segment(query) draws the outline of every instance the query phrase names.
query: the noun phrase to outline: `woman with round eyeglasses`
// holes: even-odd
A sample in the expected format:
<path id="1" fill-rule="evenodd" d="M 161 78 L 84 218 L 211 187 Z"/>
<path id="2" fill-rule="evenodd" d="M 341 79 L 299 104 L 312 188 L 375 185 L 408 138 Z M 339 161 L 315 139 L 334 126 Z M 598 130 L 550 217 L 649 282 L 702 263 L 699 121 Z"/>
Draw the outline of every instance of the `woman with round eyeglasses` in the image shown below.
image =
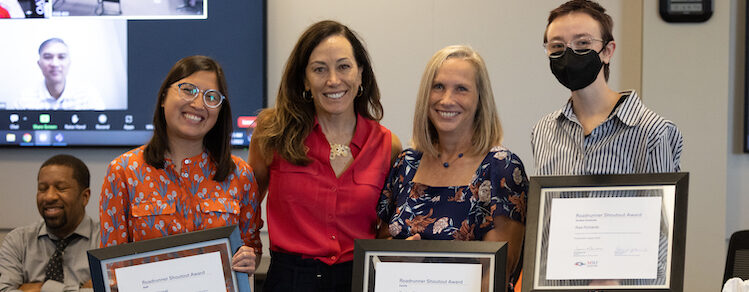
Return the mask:
<path id="1" fill-rule="evenodd" d="M 232 118 L 225 77 L 221 66 L 213 59 L 203 56 L 191 56 L 179 60 L 168 73 L 160 88 L 153 121 L 154 133 L 150 141 L 146 144 L 119 156 L 109 164 L 102 188 L 100 203 L 102 247 L 235 224 L 239 227 L 244 244 L 232 257 L 232 268 L 236 271 L 253 274 L 256 266 L 256 254 L 262 251 L 258 232 L 263 223 L 260 218 L 258 188 L 251 168 L 242 159 L 231 154 L 230 136 L 232 132 Z"/>

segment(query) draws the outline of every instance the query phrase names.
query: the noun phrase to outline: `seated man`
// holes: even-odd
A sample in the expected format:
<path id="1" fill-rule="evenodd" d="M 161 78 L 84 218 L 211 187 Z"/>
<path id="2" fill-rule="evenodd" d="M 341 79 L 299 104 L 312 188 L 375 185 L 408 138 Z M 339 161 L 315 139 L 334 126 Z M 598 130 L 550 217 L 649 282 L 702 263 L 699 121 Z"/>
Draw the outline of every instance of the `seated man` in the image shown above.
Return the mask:
<path id="1" fill-rule="evenodd" d="M 92 290 L 86 251 L 97 247 L 100 240 L 99 224 L 85 214 L 85 208 L 90 196 L 89 182 L 90 176 L 86 165 L 79 159 L 69 155 L 56 155 L 44 162 L 39 170 L 36 200 L 39 212 L 44 220 L 30 225 L 17 228 L 8 234 L 0 246 L 0 291 L 67 291 Z"/>

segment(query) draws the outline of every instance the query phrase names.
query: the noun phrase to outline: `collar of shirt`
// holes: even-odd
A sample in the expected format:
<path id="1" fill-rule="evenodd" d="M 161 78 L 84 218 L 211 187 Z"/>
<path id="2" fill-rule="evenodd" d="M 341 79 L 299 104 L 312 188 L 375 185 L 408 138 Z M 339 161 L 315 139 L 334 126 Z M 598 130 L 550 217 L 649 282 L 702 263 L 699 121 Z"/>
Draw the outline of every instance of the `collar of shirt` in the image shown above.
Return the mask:
<path id="1" fill-rule="evenodd" d="M 77 234 L 83 238 L 90 239 L 89 236 L 92 232 L 92 228 L 94 228 L 94 223 L 93 225 L 92 220 L 88 215 L 84 215 L 83 219 L 81 221 L 76 228 L 71 234 Z M 37 238 L 44 236 L 46 236 L 54 240 L 60 240 L 56 236 L 48 231 L 46 224 L 42 224 L 42 228 L 40 228 L 38 233 Z"/>
<path id="2" fill-rule="evenodd" d="M 48 90 L 46 85 L 45 80 L 42 80 L 42 84 L 39 89 L 39 95 L 38 95 L 41 99 L 40 101 L 51 106 L 55 105 L 59 106 L 64 101 L 66 96 L 67 96 L 65 93 L 67 88 L 65 86 L 59 98 L 52 97 Z"/>
<path id="3" fill-rule="evenodd" d="M 204 149 L 201 153 L 196 155 L 192 157 L 187 158 L 184 160 L 179 162 L 179 163 L 192 164 L 198 163 L 202 163 L 209 158 L 208 152 Z M 165 157 L 164 158 L 164 163 L 165 168 L 170 165 L 174 165 L 175 163 L 174 161 L 169 158 Z"/>
<path id="4" fill-rule="evenodd" d="M 619 93 L 626 96 L 624 101 L 616 107 L 612 113 L 604 123 L 612 118 L 616 118 L 629 127 L 635 126 L 643 114 L 644 108 L 635 90 L 626 90 Z M 572 103 L 572 99 L 570 98 L 564 107 L 557 112 L 557 119 L 565 119 L 580 124 L 573 110 Z"/>
<path id="5" fill-rule="evenodd" d="M 367 136 L 370 131 L 370 125 L 364 121 L 365 118 L 358 114 L 356 114 L 356 124 L 353 137 L 352 138 L 349 146 L 352 148 L 352 155 L 356 155 L 363 147 L 367 139 Z M 315 116 L 312 131 L 320 135 L 324 138 L 324 132 L 323 134 L 318 121 L 317 116 Z"/>

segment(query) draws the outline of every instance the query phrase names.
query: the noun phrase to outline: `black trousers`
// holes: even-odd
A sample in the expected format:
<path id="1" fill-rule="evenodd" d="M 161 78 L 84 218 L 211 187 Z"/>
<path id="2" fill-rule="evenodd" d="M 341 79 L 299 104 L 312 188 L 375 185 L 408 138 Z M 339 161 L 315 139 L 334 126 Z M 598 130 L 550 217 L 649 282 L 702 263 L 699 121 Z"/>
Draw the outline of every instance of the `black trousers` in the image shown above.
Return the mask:
<path id="1" fill-rule="evenodd" d="M 318 260 L 312 259 L 304 259 L 300 256 L 271 251 L 271 261 L 263 289 L 264 292 L 307 291 L 311 292 L 334 291 L 347 292 L 351 291 L 352 279 L 352 269 L 353 265 L 352 261 L 332 265 L 328 265 Z"/>

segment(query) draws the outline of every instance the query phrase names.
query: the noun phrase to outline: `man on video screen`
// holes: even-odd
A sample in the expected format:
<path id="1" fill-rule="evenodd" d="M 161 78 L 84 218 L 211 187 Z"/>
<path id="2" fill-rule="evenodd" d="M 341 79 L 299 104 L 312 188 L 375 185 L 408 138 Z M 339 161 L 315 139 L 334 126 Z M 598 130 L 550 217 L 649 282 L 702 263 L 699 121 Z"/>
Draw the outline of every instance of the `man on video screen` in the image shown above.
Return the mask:
<path id="1" fill-rule="evenodd" d="M 68 80 L 67 76 L 71 65 L 71 60 L 68 46 L 61 38 L 51 38 L 43 41 L 39 48 L 39 58 L 37 63 L 45 80 L 36 87 L 23 92 L 21 97 L 14 102 L 9 109 L 26 110 L 104 110 L 104 105 L 98 93 L 91 87 L 74 80 Z"/>

